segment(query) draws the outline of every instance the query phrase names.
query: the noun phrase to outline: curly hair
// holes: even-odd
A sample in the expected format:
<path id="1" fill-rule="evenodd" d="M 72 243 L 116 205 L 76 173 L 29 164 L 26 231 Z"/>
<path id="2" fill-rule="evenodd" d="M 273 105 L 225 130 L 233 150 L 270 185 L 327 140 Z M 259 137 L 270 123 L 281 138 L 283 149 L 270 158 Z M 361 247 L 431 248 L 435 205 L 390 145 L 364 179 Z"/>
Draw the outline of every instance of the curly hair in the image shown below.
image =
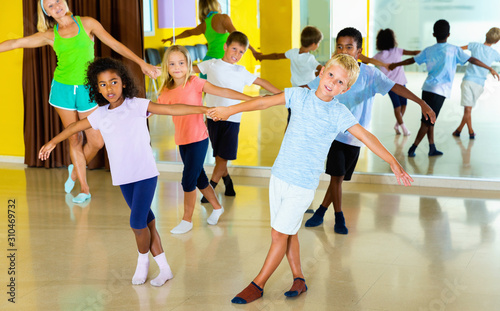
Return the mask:
<path id="1" fill-rule="evenodd" d="M 96 102 L 100 107 L 109 103 L 99 92 L 98 83 L 98 75 L 103 72 L 107 71 L 111 71 L 117 74 L 121 78 L 123 86 L 124 86 L 122 94 L 123 98 L 132 98 L 138 95 L 139 91 L 135 82 L 135 80 L 125 65 L 120 61 L 110 58 L 96 58 L 95 60 L 89 63 L 86 74 L 86 84 L 85 86 L 89 92 L 90 100 Z"/>
<path id="2" fill-rule="evenodd" d="M 395 36 L 395 35 L 392 29 L 386 28 L 388 29 L 383 29 L 379 30 L 379 31 L 376 38 L 376 49 L 379 51 L 389 50 L 393 48 L 397 47 L 397 42 Z"/>

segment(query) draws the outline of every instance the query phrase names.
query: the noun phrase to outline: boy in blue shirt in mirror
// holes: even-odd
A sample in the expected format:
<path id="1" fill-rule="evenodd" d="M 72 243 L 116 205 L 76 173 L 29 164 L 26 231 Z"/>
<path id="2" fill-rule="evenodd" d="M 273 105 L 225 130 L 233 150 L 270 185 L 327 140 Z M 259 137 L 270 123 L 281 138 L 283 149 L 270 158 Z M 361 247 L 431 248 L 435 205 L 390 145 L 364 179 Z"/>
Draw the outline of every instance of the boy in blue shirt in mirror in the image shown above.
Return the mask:
<path id="1" fill-rule="evenodd" d="M 437 117 L 444 102 L 445 98 L 450 97 L 453 80 L 456 70 L 457 64 L 463 65 L 468 61 L 472 64 L 483 67 L 490 71 L 493 75 L 499 79 L 497 72 L 477 59 L 468 55 L 460 47 L 447 43 L 447 40 L 450 35 L 450 24 L 445 20 L 438 20 L 433 27 L 433 36 L 438 40 L 436 44 L 426 48 L 419 54 L 414 57 L 398 63 L 394 63 L 389 66 L 391 70 L 399 66 L 408 65 L 415 63 L 419 64 L 426 63 L 428 76 L 423 85 L 422 90 L 422 98 L 435 112 Z M 415 157 L 415 152 L 417 147 L 426 134 L 429 142 L 429 156 L 438 156 L 444 153 L 436 149 L 434 139 L 434 125 L 422 117 L 421 125 L 414 142 L 408 151 L 408 157 Z"/>

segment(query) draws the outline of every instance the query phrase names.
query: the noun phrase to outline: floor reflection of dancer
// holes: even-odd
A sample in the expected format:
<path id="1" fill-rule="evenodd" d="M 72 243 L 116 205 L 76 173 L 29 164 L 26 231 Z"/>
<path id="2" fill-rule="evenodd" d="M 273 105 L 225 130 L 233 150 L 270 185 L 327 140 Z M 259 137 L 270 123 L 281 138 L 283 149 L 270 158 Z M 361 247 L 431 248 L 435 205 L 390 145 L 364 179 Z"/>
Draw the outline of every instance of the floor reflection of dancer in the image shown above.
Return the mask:
<path id="1" fill-rule="evenodd" d="M 89 100 L 88 91 L 84 88 L 85 80 L 85 72 L 88 62 L 94 59 L 94 41 L 95 37 L 99 38 L 102 42 L 121 55 L 132 60 L 139 65 L 144 73 L 155 79 L 161 73 L 157 68 L 148 64 L 124 45 L 113 38 L 102 26 L 98 21 L 90 17 L 73 16 L 65 0 L 39 0 L 37 6 L 38 20 L 37 33 L 23 38 L 5 41 L 0 44 L 0 53 L 19 48 L 34 48 L 51 45 L 56 53 L 58 61 L 51 87 L 49 102 L 56 110 L 65 128 L 71 124 L 90 115 L 97 108 L 97 104 Z M 86 166 L 103 146 L 103 141 L 99 131 L 88 128 L 85 132 L 87 143 L 83 146 L 83 137 L 81 132 L 75 134 L 69 138 L 70 156 L 73 164 L 68 167 L 69 175 L 65 185 L 65 190 L 68 194 L 73 189 L 76 178 L 80 183 L 81 191 L 72 201 L 76 203 L 82 203 L 91 197 L 86 177 Z"/>

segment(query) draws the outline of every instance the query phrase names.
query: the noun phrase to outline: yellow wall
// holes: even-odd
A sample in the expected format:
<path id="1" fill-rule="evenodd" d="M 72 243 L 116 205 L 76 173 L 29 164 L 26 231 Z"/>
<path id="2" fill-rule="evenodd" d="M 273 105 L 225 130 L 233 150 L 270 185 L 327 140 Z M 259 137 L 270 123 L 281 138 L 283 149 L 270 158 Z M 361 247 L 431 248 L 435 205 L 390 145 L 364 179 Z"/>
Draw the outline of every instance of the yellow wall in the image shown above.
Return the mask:
<path id="1" fill-rule="evenodd" d="M 0 155 L 7 156 L 19 156 L 24 157 L 24 152 L 23 125 L 24 115 L 22 85 L 22 75 L 23 53 L 22 49 L 0 53 L 0 62 L 2 70 L 0 77 L 0 93 L 2 97 L 0 105 Z M 2 11 L 0 21 L 0 42 L 10 39 L 18 38 L 23 36 L 23 24 L 22 1 L 7 1 L 2 3 Z"/>
<path id="2" fill-rule="evenodd" d="M 284 0 L 282 1 L 261 1 L 260 5 L 261 23 L 261 49 L 263 54 L 276 53 L 283 53 L 292 48 L 300 48 L 300 0 Z M 262 66 L 261 73 L 261 77 L 271 82 L 277 87 L 281 89 L 291 86 L 290 79 L 291 75 L 290 70 L 290 62 L 287 58 L 286 60 L 264 60 Z"/>
<path id="3" fill-rule="evenodd" d="M 252 46 L 260 46 L 260 31 L 257 27 L 257 0 L 232 0 L 231 2 L 230 15 L 234 25 L 237 30 L 245 33 L 248 37 Z M 153 3 L 155 15 L 154 14 L 155 24 L 155 36 L 145 37 L 145 48 L 150 48 L 163 49 L 163 47 L 168 45 L 162 44 L 161 39 L 167 38 L 173 35 L 173 29 L 162 29 L 158 28 L 157 0 L 154 0 Z M 253 57 L 249 50 L 240 61 L 238 64 L 245 66 L 249 71 L 253 73 L 258 62 Z M 178 40 L 175 44 L 183 45 L 206 44 L 206 41 L 204 35 L 196 36 Z M 176 28 L 175 32 L 178 35 L 189 28 Z M 199 23 L 198 18 L 195 23 Z M 163 51 L 161 51 L 161 55 L 163 55 Z"/>

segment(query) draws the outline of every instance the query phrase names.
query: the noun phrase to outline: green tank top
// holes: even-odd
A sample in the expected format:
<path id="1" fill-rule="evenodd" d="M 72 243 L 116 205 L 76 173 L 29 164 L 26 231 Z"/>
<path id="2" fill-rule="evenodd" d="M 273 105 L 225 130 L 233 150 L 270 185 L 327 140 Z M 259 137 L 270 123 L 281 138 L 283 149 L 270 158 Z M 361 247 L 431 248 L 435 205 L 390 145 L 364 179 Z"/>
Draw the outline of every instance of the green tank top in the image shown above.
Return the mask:
<path id="1" fill-rule="evenodd" d="M 208 43 L 208 48 L 207 52 L 206 57 L 221 59 L 224 55 L 224 51 L 223 47 L 227 40 L 229 33 L 220 34 L 213 29 L 211 24 L 213 16 L 218 12 L 210 12 L 205 21 L 206 27 L 205 36 Z"/>
<path id="2" fill-rule="evenodd" d="M 70 85 L 84 85 L 85 83 L 86 70 L 89 62 L 94 59 L 94 43 L 87 34 L 82 24 L 79 16 L 72 17 L 76 24 L 77 23 L 79 30 L 76 36 L 69 38 L 62 38 L 58 32 L 58 24 L 54 28 L 54 41 L 53 48 L 57 56 L 57 66 L 54 73 L 54 80 L 60 83 Z"/>

